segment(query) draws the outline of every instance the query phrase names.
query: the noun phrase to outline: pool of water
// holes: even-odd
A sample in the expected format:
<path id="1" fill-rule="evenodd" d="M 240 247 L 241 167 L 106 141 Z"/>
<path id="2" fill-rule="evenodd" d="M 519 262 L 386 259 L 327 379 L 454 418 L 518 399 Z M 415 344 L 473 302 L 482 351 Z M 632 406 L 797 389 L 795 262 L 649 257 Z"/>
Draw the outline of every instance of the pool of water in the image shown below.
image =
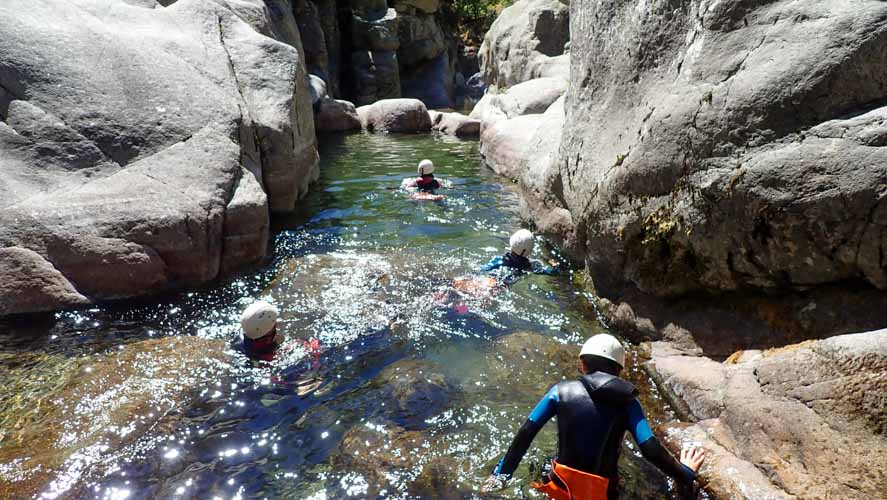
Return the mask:
<path id="1" fill-rule="evenodd" d="M 576 374 L 575 355 L 583 339 L 602 330 L 589 296 L 574 284 L 574 274 L 564 262 L 560 276 L 527 276 L 505 290 L 476 294 L 455 291 L 454 281 L 471 282 L 484 262 L 503 252 L 509 235 L 520 226 L 516 194 L 481 164 L 477 143 L 437 135 L 405 136 L 353 134 L 321 140 L 321 178 L 297 212 L 274 220 L 271 260 L 265 267 L 198 291 L 0 324 L 0 365 L 9 388 L 0 399 L 0 488 L 13 490 L 37 476 L 54 480 L 35 489 L 50 497 L 319 498 L 473 498 L 536 401 L 553 383 Z M 223 368 L 198 365 L 174 384 L 177 397 L 190 393 L 188 406 L 168 412 L 163 421 L 130 440 L 98 441 L 89 453 L 70 449 L 50 467 L 28 456 L 26 443 L 4 455 L 21 427 L 60 426 L 48 411 L 61 388 L 115 351 L 172 336 L 189 336 L 218 340 L 207 354 L 186 351 L 179 356 L 224 357 Z M 276 360 L 264 367 L 251 363 L 238 351 L 238 319 L 241 309 L 260 296 L 281 308 L 280 331 L 287 337 Z M 639 459 L 628 441 L 622 467 L 625 498 L 669 498 L 669 482 Z M 527 484 L 539 475 L 540 465 L 556 453 L 554 424 L 540 433 L 509 488 L 492 496 L 499 498 L 535 498 Z M 415 202 L 397 188 L 423 157 L 435 161 L 437 176 L 453 183 L 442 202 Z M 641 390 L 648 415 L 654 424 L 673 417 L 648 379 L 634 363 L 633 350 L 627 375 Z M 123 395 L 131 378 L 123 368 L 119 379 L 100 379 Z M 561 260 L 544 242 L 536 247 L 538 259 Z M 160 400 L 169 389 L 165 385 L 151 389 Z M 148 356 L 167 355 L 153 347 Z"/>

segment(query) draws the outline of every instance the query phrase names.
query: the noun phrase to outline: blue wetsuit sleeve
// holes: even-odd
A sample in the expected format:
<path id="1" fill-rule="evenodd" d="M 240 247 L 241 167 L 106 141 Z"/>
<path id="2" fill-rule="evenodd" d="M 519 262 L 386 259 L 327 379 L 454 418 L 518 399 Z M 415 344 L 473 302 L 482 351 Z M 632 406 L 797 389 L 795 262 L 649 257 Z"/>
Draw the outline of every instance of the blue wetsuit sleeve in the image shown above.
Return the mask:
<path id="1" fill-rule="evenodd" d="M 503 265 L 503 259 L 501 256 L 497 256 L 492 258 L 489 262 L 481 267 L 481 272 L 488 272 L 497 269 Z"/>
<path id="2" fill-rule="evenodd" d="M 683 484 L 691 484 L 696 477 L 695 471 L 677 461 L 659 442 L 653 434 L 648 422 L 645 417 L 639 401 L 635 399 L 629 404 L 628 413 L 628 429 L 640 449 L 643 456 L 664 472 Z"/>
<path id="3" fill-rule="evenodd" d="M 636 399 L 629 404 L 628 415 L 628 429 L 636 443 L 640 445 L 652 437 L 653 434 L 648 422 L 646 419 L 639 401 Z"/>
<path id="4" fill-rule="evenodd" d="M 552 276 L 557 274 L 557 269 L 553 267 L 547 266 L 538 261 L 532 261 L 532 270 L 534 274 L 548 275 Z"/>
<path id="5" fill-rule="evenodd" d="M 506 454 L 494 470 L 494 474 L 499 475 L 511 476 L 519 464 L 539 430 L 556 414 L 558 395 L 556 384 L 546 394 L 535 407 L 516 435 Z"/>

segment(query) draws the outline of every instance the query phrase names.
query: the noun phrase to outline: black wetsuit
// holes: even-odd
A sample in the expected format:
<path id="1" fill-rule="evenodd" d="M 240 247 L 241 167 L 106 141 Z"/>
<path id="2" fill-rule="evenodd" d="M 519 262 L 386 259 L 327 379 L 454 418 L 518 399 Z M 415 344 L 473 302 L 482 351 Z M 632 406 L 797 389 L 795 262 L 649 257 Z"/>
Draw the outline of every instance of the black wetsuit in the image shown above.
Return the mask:
<path id="1" fill-rule="evenodd" d="M 441 184 L 434 178 L 433 174 L 428 174 L 430 175 L 420 177 L 416 179 L 416 186 L 418 190 L 425 193 L 429 193 L 433 194 L 436 190 L 441 188 Z"/>
<path id="2" fill-rule="evenodd" d="M 537 433 L 550 418 L 556 415 L 558 428 L 558 460 L 562 465 L 609 479 L 608 499 L 618 499 L 618 461 L 625 433 L 629 431 L 637 443 L 644 457 L 681 484 L 692 484 L 696 473 L 680 463 L 663 447 L 652 433 L 637 399 L 637 392 L 633 385 L 623 379 L 601 372 L 581 376 L 579 380 L 565 381 L 553 386 L 535 408 L 516 436 L 504 458 L 500 461 L 494 473 L 510 476 L 517 467 Z"/>

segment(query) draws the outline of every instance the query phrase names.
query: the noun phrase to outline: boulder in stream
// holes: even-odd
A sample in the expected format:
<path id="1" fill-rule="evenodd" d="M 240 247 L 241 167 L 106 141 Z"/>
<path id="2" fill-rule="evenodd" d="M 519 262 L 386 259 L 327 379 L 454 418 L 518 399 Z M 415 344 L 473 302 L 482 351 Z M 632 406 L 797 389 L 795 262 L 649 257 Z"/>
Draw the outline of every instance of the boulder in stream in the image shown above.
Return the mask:
<path id="1" fill-rule="evenodd" d="M 462 138 L 478 138 L 480 133 L 480 121 L 457 112 L 441 112 L 431 111 L 432 129 L 447 134 Z"/>
<path id="2" fill-rule="evenodd" d="M 357 130 L 361 130 L 361 122 L 354 104 L 348 101 L 332 99 L 324 99 L 319 102 L 318 110 L 315 115 L 315 127 L 318 133 Z"/>
<path id="3" fill-rule="evenodd" d="M 378 101 L 371 105 L 358 107 L 357 111 L 364 128 L 370 131 L 379 132 L 394 132 L 403 133 L 426 132 L 431 129 L 431 121 L 426 107 L 421 100 L 402 98 L 400 99 L 387 99 Z"/>

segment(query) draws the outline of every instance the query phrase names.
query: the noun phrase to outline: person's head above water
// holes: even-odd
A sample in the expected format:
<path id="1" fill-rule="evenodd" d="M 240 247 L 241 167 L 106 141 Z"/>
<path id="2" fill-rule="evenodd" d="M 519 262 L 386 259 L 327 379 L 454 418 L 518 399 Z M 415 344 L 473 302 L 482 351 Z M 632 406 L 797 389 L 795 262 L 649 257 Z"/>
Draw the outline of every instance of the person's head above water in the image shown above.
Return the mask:
<path id="1" fill-rule="evenodd" d="M 417 169 L 419 177 L 420 176 L 432 175 L 435 169 L 434 165 L 432 161 L 427 159 L 423 159 L 419 164 Z"/>
<path id="2" fill-rule="evenodd" d="M 598 334 L 588 339 L 584 344 L 579 355 L 584 373 L 591 373 L 600 371 L 617 377 L 624 367 L 625 359 L 624 347 L 616 338 L 608 334 Z"/>
<path id="3" fill-rule="evenodd" d="M 525 229 L 521 229 L 516 232 L 510 237 L 509 246 L 511 253 L 527 258 L 532 254 L 534 247 L 534 235 L 529 231 Z"/>
<path id="4" fill-rule="evenodd" d="M 240 320 L 245 335 L 248 339 L 255 340 L 265 336 L 275 331 L 278 315 L 278 309 L 274 306 L 264 301 L 256 301 L 245 309 L 242 314 Z"/>

